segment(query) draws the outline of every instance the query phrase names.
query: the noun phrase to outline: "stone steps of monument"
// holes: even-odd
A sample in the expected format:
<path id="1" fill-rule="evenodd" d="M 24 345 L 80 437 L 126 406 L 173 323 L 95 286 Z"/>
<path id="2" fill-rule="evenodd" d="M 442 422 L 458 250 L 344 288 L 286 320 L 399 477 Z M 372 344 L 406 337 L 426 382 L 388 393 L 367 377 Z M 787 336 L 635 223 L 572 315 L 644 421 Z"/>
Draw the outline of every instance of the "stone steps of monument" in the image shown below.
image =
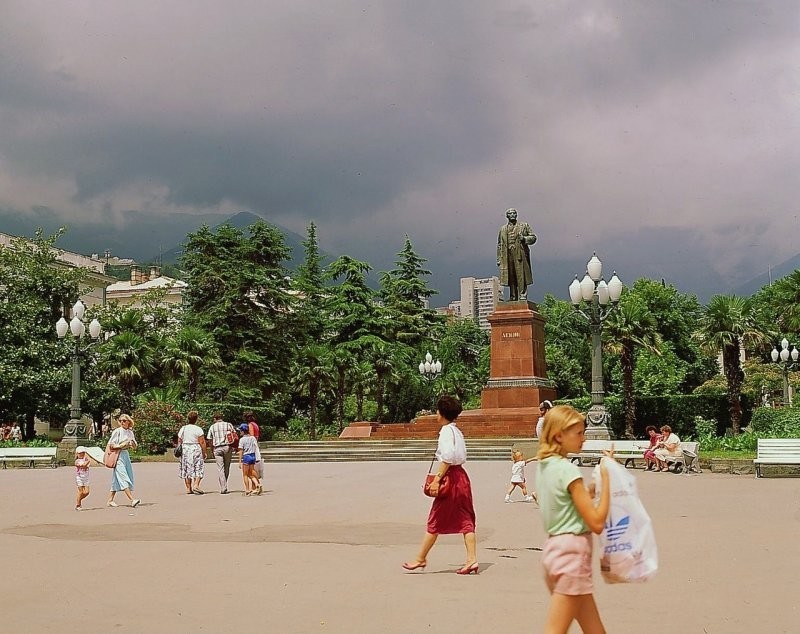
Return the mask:
<path id="1" fill-rule="evenodd" d="M 495 438 L 514 437 L 529 438 L 535 436 L 535 421 L 527 425 L 513 424 L 507 424 L 491 422 L 464 424 L 462 430 L 466 437 L 485 438 Z M 405 438 L 412 439 L 437 438 L 440 426 L 436 424 L 422 423 L 424 424 L 396 424 L 382 425 L 373 431 L 370 438 L 375 440 L 384 439 L 398 439 Z"/>
<path id="2" fill-rule="evenodd" d="M 260 442 L 262 456 L 266 462 L 335 462 L 358 461 L 423 461 L 431 459 L 436 448 L 436 440 L 384 441 L 362 440 L 353 441 L 341 440 L 298 442 Z M 508 460 L 512 444 L 520 442 L 520 438 L 492 438 L 490 439 L 467 439 L 468 460 Z"/>

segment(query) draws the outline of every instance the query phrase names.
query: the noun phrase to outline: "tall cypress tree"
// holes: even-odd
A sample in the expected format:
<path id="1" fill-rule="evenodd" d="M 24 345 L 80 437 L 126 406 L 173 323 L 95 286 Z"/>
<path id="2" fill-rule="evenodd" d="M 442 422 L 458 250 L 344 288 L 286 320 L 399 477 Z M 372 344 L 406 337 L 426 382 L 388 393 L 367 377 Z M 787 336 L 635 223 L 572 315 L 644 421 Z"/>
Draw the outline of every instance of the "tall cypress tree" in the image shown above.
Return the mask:
<path id="1" fill-rule="evenodd" d="M 407 234 L 403 248 L 399 253 L 393 270 L 382 273 L 380 279 L 381 287 L 380 296 L 389 315 L 389 329 L 388 336 L 392 339 L 416 348 L 432 336 L 438 336 L 434 331 L 445 321 L 426 306 L 428 298 L 436 294 L 435 290 L 429 288 L 425 278 L 432 273 L 423 267 L 427 260 L 416 253 Z"/>
<path id="2" fill-rule="evenodd" d="M 185 298 L 187 306 L 187 322 L 200 327 L 211 335 L 218 346 L 223 367 L 214 373 L 216 381 L 208 383 L 215 388 L 217 398 L 234 398 L 238 400 L 267 399 L 286 383 L 289 364 L 287 354 L 295 349 L 289 322 L 291 297 L 285 263 L 290 257 L 280 230 L 259 220 L 249 227 L 247 233 L 224 223 L 213 231 L 206 225 L 188 236 L 182 260 L 189 286 Z"/>

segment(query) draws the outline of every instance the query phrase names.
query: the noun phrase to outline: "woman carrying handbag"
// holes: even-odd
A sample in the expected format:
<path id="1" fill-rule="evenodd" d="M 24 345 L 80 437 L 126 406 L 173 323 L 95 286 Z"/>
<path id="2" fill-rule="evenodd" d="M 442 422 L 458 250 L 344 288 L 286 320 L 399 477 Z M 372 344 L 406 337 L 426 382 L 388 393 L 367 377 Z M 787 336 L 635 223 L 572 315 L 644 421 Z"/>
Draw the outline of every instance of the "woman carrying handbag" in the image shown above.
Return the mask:
<path id="1" fill-rule="evenodd" d="M 466 448 L 463 435 L 456 425 L 456 420 L 462 409 L 460 401 L 454 397 L 444 394 L 437 403 L 438 422 L 442 425 L 439 435 L 436 457 L 440 462 L 439 470 L 428 485 L 426 481 L 426 493 L 434 498 L 427 522 L 427 531 L 416 559 L 402 564 L 404 569 L 411 571 L 425 568 L 427 564 L 427 555 L 441 534 L 463 534 L 466 551 L 466 563 L 455 572 L 462 575 L 477 574 L 479 569 L 476 552 L 475 517 L 470 480 L 462 465 L 466 462 Z M 448 482 L 446 494 L 440 496 L 440 484 L 445 475 Z"/>

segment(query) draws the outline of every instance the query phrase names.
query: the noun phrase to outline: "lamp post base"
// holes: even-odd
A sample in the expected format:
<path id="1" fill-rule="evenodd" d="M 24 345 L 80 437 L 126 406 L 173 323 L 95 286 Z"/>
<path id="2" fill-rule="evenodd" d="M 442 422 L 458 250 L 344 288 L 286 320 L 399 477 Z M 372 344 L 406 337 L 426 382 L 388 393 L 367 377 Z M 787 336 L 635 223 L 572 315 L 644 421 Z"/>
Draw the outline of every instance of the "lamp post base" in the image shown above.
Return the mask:
<path id="1" fill-rule="evenodd" d="M 586 420 L 587 422 L 585 434 L 585 439 L 600 440 L 608 440 L 613 439 L 608 425 L 609 415 L 607 410 L 603 404 L 595 404 L 590 407 L 587 413 Z"/>
<path id="2" fill-rule="evenodd" d="M 57 454 L 57 461 L 60 463 L 71 464 L 75 458 L 75 449 L 80 444 L 84 444 L 87 440 L 87 427 L 89 418 L 85 416 L 79 419 L 71 418 L 64 426 L 64 435 L 58 445 Z"/>

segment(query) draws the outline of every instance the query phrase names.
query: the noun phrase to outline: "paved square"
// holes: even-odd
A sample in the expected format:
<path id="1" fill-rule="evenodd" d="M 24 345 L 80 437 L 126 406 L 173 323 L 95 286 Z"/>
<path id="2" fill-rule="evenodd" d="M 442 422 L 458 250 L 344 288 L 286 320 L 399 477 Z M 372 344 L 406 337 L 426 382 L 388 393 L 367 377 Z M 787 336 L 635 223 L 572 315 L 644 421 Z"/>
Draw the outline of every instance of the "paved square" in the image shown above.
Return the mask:
<path id="1" fill-rule="evenodd" d="M 466 465 L 473 483 L 479 543 L 480 576 L 461 577 L 453 573 L 465 557 L 461 536 L 442 536 L 430 555 L 427 573 L 404 573 L 399 563 L 414 556 L 422 536 L 430 501 L 420 493 L 427 463 L 387 462 L 373 463 L 267 464 L 264 497 L 216 494 L 215 466 L 206 464 L 205 496 L 187 496 L 174 463 L 134 464 L 140 506 L 105 507 L 110 471 L 100 467 L 91 469 L 92 493 L 83 512 L 74 511 L 74 468 L 0 470 L 0 551 L 2 561 L 0 621 L 4 632 L 157 632 L 234 631 L 356 633 L 387 632 L 540 632 L 548 599 L 538 559 L 544 535 L 535 505 L 503 502 L 511 462 L 473 462 Z M 639 472 L 640 492 L 655 525 L 661 565 L 657 578 L 643 585 L 605 585 L 595 563 L 596 597 L 609 633 L 779 633 L 800 631 L 797 566 L 800 561 L 800 497 L 796 478 L 766 479 L 706 473 L 691 477 Z M 233 489 L 241 489 L 239 470 L 232 466 Z"/>

